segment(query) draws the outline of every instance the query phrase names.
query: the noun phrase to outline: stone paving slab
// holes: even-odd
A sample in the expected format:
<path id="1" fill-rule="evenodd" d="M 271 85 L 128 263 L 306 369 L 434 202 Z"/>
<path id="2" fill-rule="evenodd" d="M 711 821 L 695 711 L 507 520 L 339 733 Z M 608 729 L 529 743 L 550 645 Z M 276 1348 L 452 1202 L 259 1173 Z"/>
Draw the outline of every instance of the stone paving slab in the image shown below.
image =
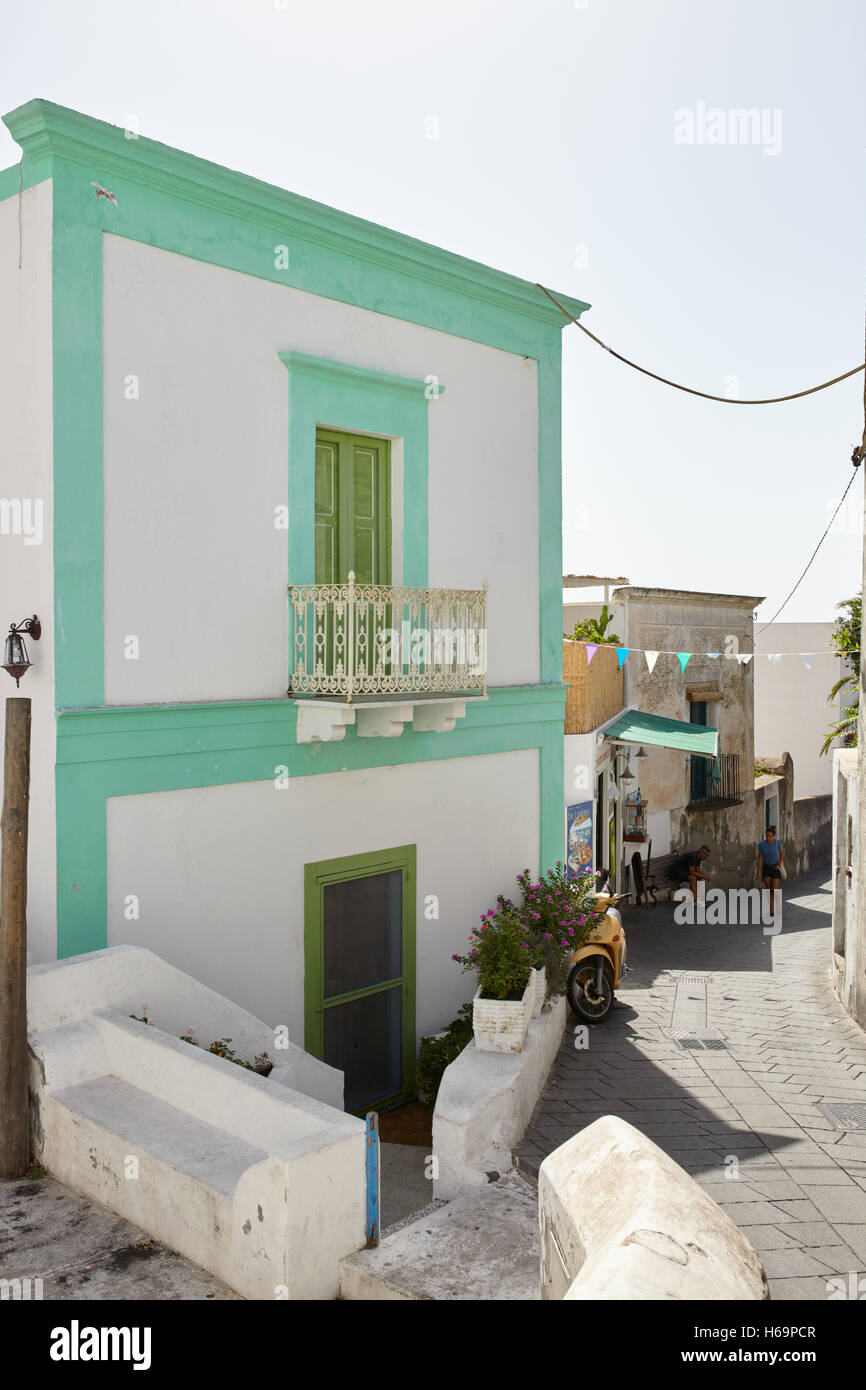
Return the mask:
<path id="1" fill-rule="evenodd" d="M 0 1182 L 0 1277 L 9 1280 L 40 1279 L 42 1300 L 89 1301 L 93 1300 L 242 1301 L 240 1296 L 209 1274 L 126 1220 L 47 1176 Z"/>
<path id="2" fill-rule="evenodd" d="M 604 1024 L 591 1028 L 588 1049 L 576 1051 L 570 1026 L 531 1124 L 514 1157 L 521 1170 L 534 1178 L 545 1155 L 603 1113 L 618 1115 L 646 1133 L 702 1184 L 762 1251 L 772 1299 L 826 1300 L 828 1279 L 866 1270 L 866 1134 L 837 1130 L 818 1108 L 818 1101 L 866 1101 L 866 1035 L 843 1011 L 830 986 L 832 892 L 826 868 L 786 883 L 781 934 L 765 938 L 760 927 L 678 926 L 670 903 L 623 912 L 632 970 L 617 995 L 617 1006 Z M 728 1047 L 718 1051 L 684 1051 L 662 1030 L 680 1025 L 719 1030 Z M 679 983 L 681 975 L 706 976 L 706 985 Z"/>

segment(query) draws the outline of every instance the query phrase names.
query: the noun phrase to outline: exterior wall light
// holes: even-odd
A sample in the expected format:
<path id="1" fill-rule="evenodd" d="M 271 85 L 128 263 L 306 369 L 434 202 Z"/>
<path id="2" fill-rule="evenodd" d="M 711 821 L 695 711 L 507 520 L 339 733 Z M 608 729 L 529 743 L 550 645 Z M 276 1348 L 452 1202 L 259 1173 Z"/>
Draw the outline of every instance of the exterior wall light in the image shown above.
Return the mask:
<path id="1" fill-rule="evenodd" d="M 15 680 L 18 687 L 21 677 L 32 666 L 22 634 L 26 633 L 34 640 L 40 640 L 42 630 L 38 616 L 34 616 L 17 624 L 12 623 L 6 640 L 3 667 Z"/>

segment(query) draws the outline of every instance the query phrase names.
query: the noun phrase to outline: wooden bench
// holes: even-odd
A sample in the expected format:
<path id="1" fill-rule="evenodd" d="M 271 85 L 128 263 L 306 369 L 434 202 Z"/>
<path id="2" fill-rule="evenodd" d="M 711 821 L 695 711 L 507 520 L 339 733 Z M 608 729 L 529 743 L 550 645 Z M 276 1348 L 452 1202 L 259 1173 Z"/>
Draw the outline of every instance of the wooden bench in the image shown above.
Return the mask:
<path id="1" fill-rule="evenodd" d="M 679 856 L 671 853 L 652 858 L 652 841 L 647 844 L 647 859 L 643 861 L 639 849 L 631 856 L 631 870 L 635 899 L 639 905 L 642 899 L 644 907 L 655 906 L 659 893 L 672 894 L 675 885 L 668 877 L 668 869 Z"/>

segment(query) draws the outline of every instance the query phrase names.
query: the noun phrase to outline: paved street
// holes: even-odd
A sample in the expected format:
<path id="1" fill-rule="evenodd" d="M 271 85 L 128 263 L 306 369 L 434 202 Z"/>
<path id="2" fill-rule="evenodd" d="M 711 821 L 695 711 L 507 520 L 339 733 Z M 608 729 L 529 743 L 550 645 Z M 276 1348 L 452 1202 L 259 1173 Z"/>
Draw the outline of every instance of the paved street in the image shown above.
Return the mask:
<path id="1" fill-rule="evenodd" d="M 866 1286 L 866 1132 L 842 1132 L 817 1108 L 820 1101 L 866 1103 L 866 1035 L 843 1012 L 830 986 L 832 887 L 825 869 L 786 883 L 781 934 L 766 937 L 761 926 L 681 926 L 674 923 L 672 904 L 624 912 L 632 968 L 606 1023 L 590 1029 L 588 1049 L 576 1051 L 573 1016 L 541 1101 L 515 1157 L 523 1170 L 534 1176 L 544 1156 L 602 1114 L 616 1114 L 638 1127 L 695 1177 L 744 1230 L 764 1261 L 773 1299 L 827 1300 L 829 1279 L 858 1272 Z M 697 1034 L 716 1031 L 719 1045 L 685 1047 L 663 1031 L 672 1027 Z"/>

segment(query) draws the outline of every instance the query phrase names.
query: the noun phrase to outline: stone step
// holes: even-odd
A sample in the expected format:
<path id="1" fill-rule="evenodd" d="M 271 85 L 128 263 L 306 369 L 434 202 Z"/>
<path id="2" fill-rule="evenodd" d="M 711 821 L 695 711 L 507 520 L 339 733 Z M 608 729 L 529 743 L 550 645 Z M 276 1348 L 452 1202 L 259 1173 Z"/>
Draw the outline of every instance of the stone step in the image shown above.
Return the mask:
<path id="1" fill-rule="evenodd" d="M 111 1145 L 118 1138 L 126 1147 L 140 1150 L 184 1173 L 195 1183 L 231 1199 L 243 1173 L 252 1165 L 267 1160 L 266 1152 L 212 1125 L 113 1075 L 107 1075 L 55 1092 L 54 1100 L 96 1131 L 101 1131 Z"/>
<path id="2" fill-rule="evenodd" d="M 539 1299 L 539 1245 L 536 1191 L 514 1173 L 496 1182 L 471 1190 L 390 1230 L 376 1249 L 361 1251 L 340 1261 L 341 1298 L 352 1301 L 419 1300 L 523 1301 Z"/>

